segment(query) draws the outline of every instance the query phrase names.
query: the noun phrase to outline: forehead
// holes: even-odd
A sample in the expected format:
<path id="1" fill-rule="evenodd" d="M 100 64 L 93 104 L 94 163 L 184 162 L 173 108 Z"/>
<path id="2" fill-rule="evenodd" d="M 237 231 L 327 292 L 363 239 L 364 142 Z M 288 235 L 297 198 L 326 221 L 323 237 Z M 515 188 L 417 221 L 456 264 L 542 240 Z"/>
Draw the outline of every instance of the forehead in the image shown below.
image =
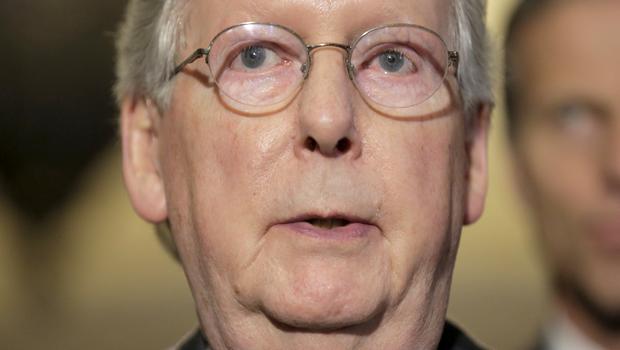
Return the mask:
<path id="1" fill-rule="evenodd" d="M 341 41 L 348 40 L 368 29 L 382 24 L 402 22 L 418 24 L 434 30 L 447 40 L 451 16 L 450 6 L 451 0 L 284 0 L 192 0 L 189 5 L 190 18 L 188 36 L 190 41 L 197 41 L 203 44 L 224 28 L 238 23 L 251 21 L 276 23 L 284 25 L 296 31 L 307 41 Z"/>
<path id="2" fill-rule="evenodd" d="M 603 97 L 613 91 L 616 96 L 620 88 L 620 67 L 617 63 L 617 59 L 620 55 L 620 42 L 617 38 L 617 33 L 620 33 L 620 3 L 616 0 L 599 0 L 595 1 L 574 1 L 556 4 L 544 10 L 544 12 L 524 23 L 518 33 L 516 57 L 512 62 L 518 62 L 525 75 L 520 82 L 531 88 L 530 95 L 537 96 L 540 89 L 553 90 L 548 93 L 556 94 L 577 93 L 581 91 L 591 91 Z"/>

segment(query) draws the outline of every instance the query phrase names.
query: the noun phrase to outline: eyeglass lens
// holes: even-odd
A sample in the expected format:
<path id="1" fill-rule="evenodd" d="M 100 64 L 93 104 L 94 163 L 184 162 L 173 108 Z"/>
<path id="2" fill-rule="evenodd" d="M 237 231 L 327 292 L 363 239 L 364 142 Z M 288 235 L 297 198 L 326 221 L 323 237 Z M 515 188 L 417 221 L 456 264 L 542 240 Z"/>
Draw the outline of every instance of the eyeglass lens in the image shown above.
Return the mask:
<path id="1" fill-rule="evenodd" d="M 361 94 L 371 103 L 390 108 L 405 108 L 419 104 L 430 98 L 441 86 L 445 76 L 448 64 L 447 48 L 441 38 L 433 32 L 413 25 L 396 25 L 376 28 L 364 34 L 354 43 L 350 53 L 351 77 Z M 308 64 L 309 56 L 305 43 L 295 34 L 283 27 L 267 24 L 245 24 L 233 27 L 219 34 L 212 43 L 208 61 L 211 73 L 222 93 L 242 105 L 264 107 L 275 105 L 290 98 L 302 84 L 304 79 L 304 67 Z"/>

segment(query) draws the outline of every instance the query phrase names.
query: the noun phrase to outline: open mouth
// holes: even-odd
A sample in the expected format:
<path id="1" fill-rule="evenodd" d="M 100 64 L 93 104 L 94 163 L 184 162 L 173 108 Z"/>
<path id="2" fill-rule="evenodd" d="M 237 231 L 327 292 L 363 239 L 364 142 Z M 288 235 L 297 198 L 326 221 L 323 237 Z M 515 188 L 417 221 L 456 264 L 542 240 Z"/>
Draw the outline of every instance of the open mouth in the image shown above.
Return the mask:
<path id="1" fill-rule="evenodd" d="M 377 230 L 376 225 L 360 217 L 351 215 L 335 214 L 329 215 L 305 214 L 290 219 L 281 223 L 278 223 L 277 226 L 284 228 L 293 232 L 298 233 L 316 238 L 326 238 L 332 240 L 346 240 L 356 238 L 365 237 Z"/>
<path id="2" fill-rule="evenodd" d="M 331 229 L 341 227 L 348 226 L 351 222 L 347 220 L 338 218 L 315 218 L 309 219 L 304 221 L 316 227 L 323 229 Z"/>

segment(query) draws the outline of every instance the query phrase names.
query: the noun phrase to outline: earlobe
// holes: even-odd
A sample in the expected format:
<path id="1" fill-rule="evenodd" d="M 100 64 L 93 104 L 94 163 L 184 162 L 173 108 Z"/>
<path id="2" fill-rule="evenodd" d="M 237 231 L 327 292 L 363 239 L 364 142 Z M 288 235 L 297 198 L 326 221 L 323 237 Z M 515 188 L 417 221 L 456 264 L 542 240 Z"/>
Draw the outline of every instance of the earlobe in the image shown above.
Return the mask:
<path id="1" fill-rule="evenodd" d="M 121 131 L 123 162 L 123 177 L 133 206 L 137 213 L 144 219 L 154 223 L 161 222 L 167 219 L 167 211 L 164 187 L 158 159 L 159 147 L 159 113 L 149 100 L 141 99 L 126 98 L 123 102 L 121 108 Z"/>
<path id="2" fill-rule="evenodd" d="M 490 115 L 492 110 L 492 106 L 488 104 L 481 104 L 470 126 L 470 134 L 467 141 L 468 167 L 466 170 L 466 185 L 464 219 L 464 225 L 475 223 L 483 213 L 488 183 L 488 157 L 487 153 L 488 145 L 488 136 L 490 124 Z"/>

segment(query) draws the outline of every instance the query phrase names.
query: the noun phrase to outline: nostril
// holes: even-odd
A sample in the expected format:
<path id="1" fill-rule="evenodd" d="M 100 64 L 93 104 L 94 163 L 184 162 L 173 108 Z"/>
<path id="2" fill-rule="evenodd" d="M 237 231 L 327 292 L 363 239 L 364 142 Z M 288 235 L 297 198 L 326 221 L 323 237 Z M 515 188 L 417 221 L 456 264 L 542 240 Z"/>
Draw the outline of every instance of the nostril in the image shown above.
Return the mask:
<path id="1" fill-rule="evenodd" d="M 351 149 L 352 145 L 351 141 L 346 137 L 341 139 L 334 145 L 325 144 L 325 145 L 320 144 L 315 138 L 311 137 L 307 137 L 304 143 L 304 147 L 307 151 L 313 152 L 317 151 L 325 153 L 326 155 L 330 155 L 345 154 Z M 325 149 L 322 147 L 325 146 Z"/>
<path id="2" fill-rule="evenodd" d="M 337 150 L 341 153 L 346 153 L 351 147 L 351 141 L 347 138 L 343 138 L 339 140 L 336 146 Z"/>
<path id="3" fill-rule="evenodd" d="M 313 152 L 316 150 L 317 146 L 317 142 L 312 137 L 308 137 L 305 142 L 305 147 L 312 152 Z"/>

